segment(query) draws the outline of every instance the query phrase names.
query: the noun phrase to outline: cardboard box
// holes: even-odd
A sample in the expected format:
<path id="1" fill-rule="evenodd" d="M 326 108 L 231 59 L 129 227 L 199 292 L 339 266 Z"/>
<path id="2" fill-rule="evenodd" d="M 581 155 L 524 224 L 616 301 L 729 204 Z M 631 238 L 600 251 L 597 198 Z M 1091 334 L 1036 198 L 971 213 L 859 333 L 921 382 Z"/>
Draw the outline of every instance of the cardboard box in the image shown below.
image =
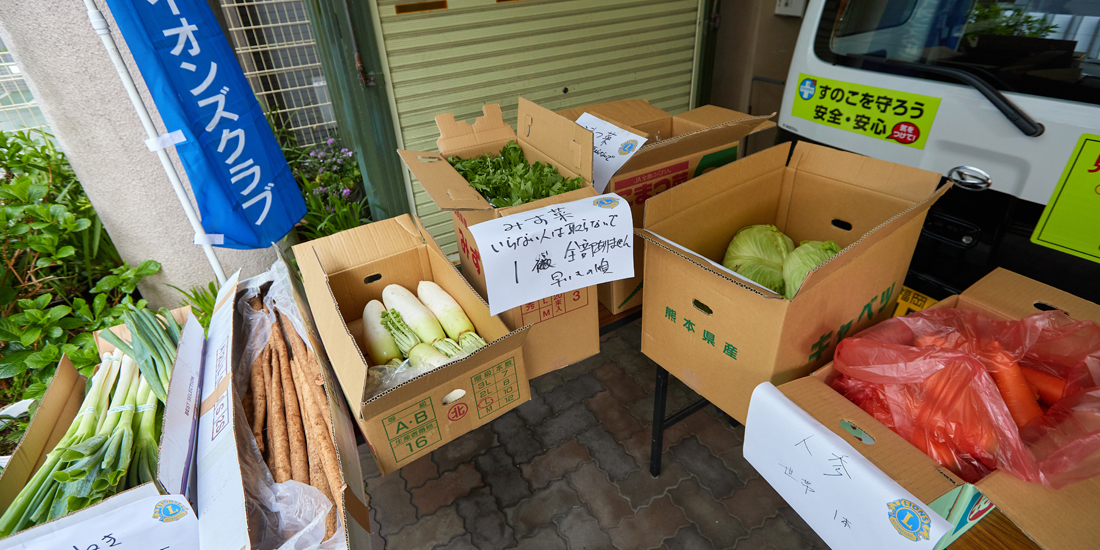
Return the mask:
<path id="1" fill-rule="evenodd" d="M 606 192 L 614 192 L 630 203 L 635 227 L 641 227 L 645 200 L 691 179 L 729 163 L 744 155 L 739 146 L 744 137 L 775 127 L 769 116 L 753 116 L 715 106 L 702 106 L 674 117 L 642 100 L 625 100 L 587 106 L 558 112 L 574 122 L 585 112 L 637 134 L 648 136 L 648 140 L 609 182 Z M 635 277 L 598 285 L 599 302 L 614 315 L 640 305 L 642 300 L 643 246 L 641 240 L 635 240 Z"/>
<path id="2" fill-rule="evenodd" d="M 489 315 L 488 306 L 459 273 L 417 219 L 404 214 L 293 247 L 303 277 L 304 289 L 322 341 L 349 403 L 353 403 L 357 421 L 370 446 L 381 473 L 388 474 L 473 429 L 492 420 L 530 398 L 523 346 L 528 333 L 526 327 L 511 332 L 499 317 Z M 348 325 L 361 319 L 364 306 L 371 300 L 380 299 L 385 286 L 398 283 L 414 293 L 421 280 L 435 281 L 461 305 L 477 331 L 489 344 L 463 359 L 457 360 L 369 399 L 366 393 L 368 360 Z"/>
<path id="3" fill-rule="evenodd" d="M 810 376 L 784 384 L 779 389 L 797 405 L 857 449 L 880 469 L 927 504 L 965 482 L 828 386 L 837 374 L 830 363 Z M 1051 550 L 1092 548 L 1100 537 L 1100 524 L 1094 520 L 1100 513 L 1100 476 L 1055 490 L 1037 483 L 1024 482 L 1003 472 L 995 471 L 976 483 L 976 487 L 1017 524 L 1019 528 L 1044 549 Z M 998 320 L 1018 319 L 1040 311 L 1036 306 L 1049 305 L 1061 309 L 1076 319 L 1100 322 L 1100 306 L 1004 269 L 997 269 L 959 295 L 947 298 L 928 309 L 955 308 L 967 309 Z M 873 444 L 867 445 L 839 426 L 845 419 L 873 438 Z"/>
<path id="4" fill-rule="evenodd" d="M 176 309 L 171 313 L 183 327 L 167 398 L 159 443 L 158 468 L 158 485 L 149 482 L 102 500 L 98 503 L 52 521 L 20 532 L 4 540 L 4 544 L 18 545 L 20 541 L 32 541 L 63 529 L 74 528 L 79 524 L 94 524 L 132 506 L 140 506 L 144 499 L 162 494 L 180 496 L 179 505 L 189 508 L 194 502 L 194 463 L 197 393 L 193 391 L 199 380 L 204 342 L 202 328 L 188 307 Z M 78 414 L 86 393 L 87 380 L 77 372 L 68 357 L 63 356 L 23 438 L 0 477 L 0 512 L 6 511 L 18 494 L 46 461 L 47 456 L 64 436 Z M 100 353 L 111 353 L 115 348 L 95 334 Z M 129 331 L 122 325 L 110 328 L 124 340 L 130 340 Z M 154 532 L 155 524 L 146 526 L 150 533 Z"/>
<path id="5" fill-rule="evenodd" d="M 744 423 L 753 387 L 766 380 L 779 384 L 804 376 L 830 360 L 837 337 L 855 333 L 892 313 L 928 209 L 948 187 L 937 190 L 938 174 L 800 142 L 787 163 L 790 144 L 780 145 L 721 167 L 647 201 L 643 229 L 636 232 L 645 239 L 645 279 L 641 351 L 730 415 Z M 810 273 L 792 301 L 747 281 L 719 264 L 732 237 L 743 226 L 772 223 L 793 240 L 835 240 L 843 250 Z"/>
<path id="6" fill-rule="evenodd" d="M 520 97 L 518 110 L 519 136 L 503 120 L 499 105 L 484 105 L 483 114 L 472 125 L 455 121 L 451 113 L 437 115 L 436 122 L 441 134 L 437 142 L 439 153 L 398 150 L 402 159 L 440 209 L 451 211 L 454 227 L 459 243 L 463 274 L 482 297 L 487 297 L 485 277 L 480 259 L 480 251 L 469 230 L 469 226 L 488 220 L 598 195 L 591 185 L 593 141 L 592 132 L 559 115 Z M 500 317 L 511 330 L 532 324 L 524 349 L 528 375 L 536 377 L 599 353 L 599 315 L 596 299 L 596 287 L 592 286 L 572 292 L 560 294 L 501 313 Z M 513 207 L 493 208 L 445 159 L 451 156 L 469 158 L 500 151 L 510 141 L 517 141 L 529 163 L 540 162 L 551 164 L 566 178 L 583 177 L 586 183 L 582 189 Z"/>
<path id="7" fill-rule="evenodd" d="M 262 536 L 251 515 L 260 512 L 247 501 L 263 492 L 252 488 L 259 484 L 253 477 L 262 463 L 251 428 L 247 422 L 239 396 L 245 393 L 234 385 L 242 378 L 239 365 L 244 346 L 243 319 L 235 305 L 249 281 L 238 282 L 235 274 L 219 291 L 208 333 L 208 342 L 205 351 L 197 449 L 198 512 L 200 548 L 204 550 L 254 548 Z M 281 309 L 302 319 L 309 342 L 321 366 L 336 449 L 344 484 L 343 490 L 334 490 L 344 529 L 344 540 L 336 542 L 338 548 L 356 549 L 369 546 L 369 512 L 353 425 L 342 395 L 336 389 L 336 381 L 323 347 L 310 331 L 310 317 L 302 314 L 297 295 L 294 302 L 280 305 Z M 289 271 L 281 256 L 275 267 L 289 280 Z"/>

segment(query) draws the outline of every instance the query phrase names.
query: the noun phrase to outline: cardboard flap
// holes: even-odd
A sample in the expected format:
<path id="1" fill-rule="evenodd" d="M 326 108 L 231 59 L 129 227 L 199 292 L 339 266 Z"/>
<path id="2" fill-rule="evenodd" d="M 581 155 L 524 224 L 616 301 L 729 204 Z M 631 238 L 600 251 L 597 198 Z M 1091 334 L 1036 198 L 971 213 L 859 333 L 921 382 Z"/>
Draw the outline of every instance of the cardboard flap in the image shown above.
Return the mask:
<path id="1" fill-rule="evenodd" d="M 949 189 L 951 185 L 945 185 L 923 201 L 898 214 L 865 234 L 858 240 L 840 251 L 828 261 L 808 273 L 797 292 L 803 292 L 829 277 L 833 273 L 846 265 L 893 232 L 916 218 L 923 219 L 930 207 Z"/>
<path id="2" fill-rule="evenodd" d="M 574 121 L 586 112 L 596 117 L 639 135 L 652 139 L 666 138 L 670 135 L 670 115 L 666 112 L 649 104 L 646 100 L 634 99 L 628 100 L 614 101 L 558 111 L 560 115 Z"/>
<path id="3" fill-rule="evenodd" d="M 370 223 L 335 235 L 313 240 L 293 247 L 295 255 L 300 261 L 304 256 L 311 256 L 315 253 L 327 275 L 331 276 L 364 263 L 371 259 L 383 258 L 406 251 L 423 243 L 420 233 L 407 213 L 394 219 L 396 223 Z"/>
<path id="4" fill-rule="evenodd" d="M 482 195 L 467 182 L 450 164 L 442 154 L 436 153 L 402 150 L 397 151 L 405 164 L 440 209 L 445 210 L 486 210 L 492 208 Z"/>
<path id="5" fill-rule="evenodd" d="M 1084 299 L 1002 268 L 997 268 L 963 292 L 962 297 L 980 304 L 1010 319 L 1019 319 L 1053 307 L 1061 310 L 1076 320 L 1089 320 L 1100 323 L 1100 306 Z"/>
<path id="6" fill-rule="evenodd" d="M 878 422 L 870 415 L 827 386 L 814 375 L 783 384 L 779 388 L 789 399 L 855 448 L 876 466 L 923 502 L 929 503 L 963 482 L 947 469 L 942 467 L 927 455 L 919 452 L 906 440 Z M 874 444 L 865 444 L 839 425 L 840 420 L 846 420 L 861 429 L 873 438 Z"/>
<path id="7" fill-rule="evenodd" d="M 1094 519 L 1100 511 L 1100 476 L 1075 483 L 1057 490 L 1035 483 L 1024 482 L 1003 472 L 995 472 L 978 482 L 977 487 L 1023 531 L 1043 548 L 1054 549 L 1094 548 L 1100 536 L 1100 523 Z"/>
<path id="8" fill-rule="evenodd" d="M 0 512 L 6 511 L 17 495 L 45 461 L 47 455 L 63 437 L 78 412 L 84 398 L 86 379 L 77 372 L 69 358 L 63 355 L 56 369 L 55 374 L 32 417 L 23 437 L 7 465 L 0 474 Z"/>
<path id="9" fill-rule="evenodd" d="M 688 181 L 647 200 L 644 207 L 644 228 L 663 234 L 664 222 L 686 210 L 711 202 L 716 194 L 716 186 L 729 186 L 729 182 L 747 182 L 778 169 L 784 169 L 791 144 L 780 144 Z"/>
<path id="10" fill-rule="evenodd" d="M 521 97 L 519 101 L 517 124 L 517 136 L 520 141 L 538 150 L 556 162 L 582 177 L 588 182 L 592 182 L 593 144 L 593 133 L 568 119 Z"/>
<path id="11" fill-rule="evenodd" d="M 687 154 L 712 148 L 716 145 L 729 144 L 742 140 L 745 136 L 775 125 L 768 119 L 775 115 L 759 116 L 745 116 L 744 117 L 667 139 L 648 142 L 631 157 L 617 173 L 624 174 L 650 166 L 654 166 L 672 161 Z"/>
<path id="12" fill-rule="evenodd" d="M 437 146 L 441 154 L 448 156 L 461 155 L 467 150 L 496 142 L 505 142 L 515 139 L 515 133 L 509 125 L 504 122 L 501 109 L 499 104 L 486 104 L 482 109 L 484 116 L 476 118 L 473 125 L 456 121 L 452 113 L 446 113 L 435 116 L 435 120 L 441 136 L 437 140 Z"/>
<path id="13" fill-rule="evenodd" d="M 796 145 L 788 166 L 798 172 L 804 172 L 839 181 L 916 203 L 925 199 L 935 191 L 941 179 L 941 175 L 933 172 L 863 156 L 809 143 L 801 140 Z"/>

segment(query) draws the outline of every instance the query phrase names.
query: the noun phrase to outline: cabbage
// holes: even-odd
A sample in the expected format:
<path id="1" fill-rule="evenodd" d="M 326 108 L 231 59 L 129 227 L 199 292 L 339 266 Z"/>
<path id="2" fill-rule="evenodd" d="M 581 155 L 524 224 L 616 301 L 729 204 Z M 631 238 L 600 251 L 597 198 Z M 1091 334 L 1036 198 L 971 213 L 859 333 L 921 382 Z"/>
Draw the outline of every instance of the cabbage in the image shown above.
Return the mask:
<path id="1" fill-rule="evenodd" d="M 839 252 L 839 246 L 833 241 L 802 241 L 799 247 L 789 254 L 783 264 L 782 270 L 785 289 L 783 293 L 788 300 L 792 299 L 800 287 L 809 272 L 827 261 Z"/>
<path id="2" fill-rule="evenodd" d="M 789 253 L 795 248 L 792 240 L 781 232 L 774 225 L 755 225 L 743 227 L 736 233 L 728 246 L 723 262 L 723 266 L 737 258 L 748 257 L 766 261 L 781 265 Z"/>
<path id="3" fill-rule="evenodd" d="M 780 294 L 784 293 L 783 265 L 786 258 L 794 248 L 793 241 L 772 225 L 755 225 L 742 228 L 736 233 L 728 246 L 722 265 L 755 282 Z"/>

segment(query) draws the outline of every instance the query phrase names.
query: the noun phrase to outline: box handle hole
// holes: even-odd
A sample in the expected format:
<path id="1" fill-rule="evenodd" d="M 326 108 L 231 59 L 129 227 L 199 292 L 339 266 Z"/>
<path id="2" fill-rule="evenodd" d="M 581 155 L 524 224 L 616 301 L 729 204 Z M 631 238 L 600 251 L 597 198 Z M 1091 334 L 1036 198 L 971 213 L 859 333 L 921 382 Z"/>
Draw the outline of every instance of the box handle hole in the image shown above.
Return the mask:
<path id="1" fill-rule="evenodd" d="M 380 273 L 376 273 L 365 277 L 364 282 L 366 284 L 370 284 L 377 281 L 381 279 L 382 277 Z"/>
<path id="2" fill-rule="evenodd" d="M 833 219 L 831 223 L 834 226 L 843 230 L 848 231 L 852 230 L 852 224 L 843 220 L 837 219 Z"/>
<path id="3" fill-rule="evenodd" d="M 1033 302 L 1033 306 L 1037 309 L 1041 311 L 1060 311 L 1068 316 L 1070 314 L 1063 309 L 1041 301 Z"/>
<path id="4" fill-rule="evenodd" d="M 874 438 L 853 423 L 847 420 L 840 420 L 839 423 L 840 427 L 857 439 L 867 445 L 873 445 L 875 442 Z"/>
<path id="5" fill-rule="evenodd" d="M 464 397 L 466 393 L 464 389 L 456 389 L 449 393 L 442 399 L 442 403 L 444 406 L 449 405 L 454 402 Z"/>
<path id="6" fill-rule="evenodd" d="M 698 300 L 697 299 L 693 299 L 692 303 L 695 308 L 700 311 L 709 316 L 713 314 L 712 309 Z"/>

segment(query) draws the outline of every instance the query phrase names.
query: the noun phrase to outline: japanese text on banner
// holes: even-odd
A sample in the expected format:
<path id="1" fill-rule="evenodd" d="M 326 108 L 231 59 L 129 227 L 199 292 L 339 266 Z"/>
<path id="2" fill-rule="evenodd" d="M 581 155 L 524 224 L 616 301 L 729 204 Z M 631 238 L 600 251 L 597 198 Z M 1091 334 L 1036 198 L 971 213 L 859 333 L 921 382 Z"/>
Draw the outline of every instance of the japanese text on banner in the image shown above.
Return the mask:
<path id="1" fill-rule="evenodd" d="M 588 113 L 584 113 L 577 119 L 576 123 L 593 133 L 593 187 L 602 194 L 606 189 L 611 179 L 619 170 L 647 140 L 646 137 L 629 132 Z"/>
<path id="2" fill-rule="evenodd" d="M 831 548 L 859 549 L 906 548 L 932 550 L 950 528 L 949 523 L 875 466 L 847 442 L 825 427 L 768 382 L 754 389 L 750 402 L 743 449 L 745 458 Z"/>
<path id="3" fill-rule="evenodd" d="M 264 114 L 208 3 L 204 0 L 106 0 L 146 83 L 168 132 L 182 132 L 185 139 L 175 145 L 196 199 L 205 232 L 224 236 L 223 247 L 240 249 L 263 248 L 284 237 L 305 213 L 305 202 Z"/>
<path id="4" fill-rule="evenodd" d="M 800 74 L 791 111 L 791 115 L 820 124 L 878 139 L 889 141 L 922 150 L 932 128 L 940 102 L 938 98 Z"/>
<path id="5" fill-rule="evenodd" d="M 490 311 L 494 315 L 512 308 L 551 296 L 605 282 L 633 277 L 633 229 L 629 204 L 614 193 L 531 210 L 473 225 L 469 229 L 478 245 L 484 266 Z"/>

